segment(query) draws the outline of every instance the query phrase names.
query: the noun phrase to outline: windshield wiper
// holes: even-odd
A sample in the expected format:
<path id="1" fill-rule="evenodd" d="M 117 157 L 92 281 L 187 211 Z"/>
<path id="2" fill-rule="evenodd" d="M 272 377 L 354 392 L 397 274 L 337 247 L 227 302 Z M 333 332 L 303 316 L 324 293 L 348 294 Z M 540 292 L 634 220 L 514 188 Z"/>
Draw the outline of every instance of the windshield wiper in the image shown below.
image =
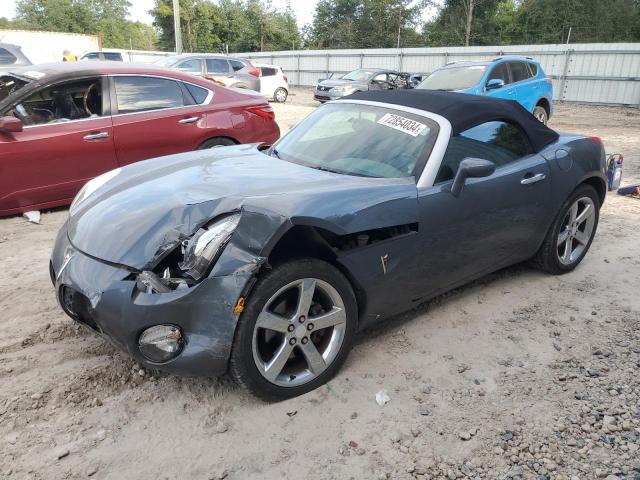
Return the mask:
<path id="1" fill-rule="evenodd" d="M 279 159 L 281 159 L 281 158 L 278 152 L 275 148 L 272 148 L 271 151 L 271 155 Z"/>

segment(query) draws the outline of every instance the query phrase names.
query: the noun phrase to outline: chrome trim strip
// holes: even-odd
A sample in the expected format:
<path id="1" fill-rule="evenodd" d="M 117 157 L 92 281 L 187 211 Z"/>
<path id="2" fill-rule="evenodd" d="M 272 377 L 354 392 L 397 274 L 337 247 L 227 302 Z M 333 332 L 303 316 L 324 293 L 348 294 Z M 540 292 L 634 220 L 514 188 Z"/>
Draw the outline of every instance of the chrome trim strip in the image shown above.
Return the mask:
<path id="1" fill-rule="evenodd" d="M 452 130 L 451 124 L 445 117 L 420 109 L 394 104 L 364 100 L 357 100 L 343 99 L 338 101 L 331 101 L 326 104 L 336 103 L 338 104 L 347 103 L 376 106 L 395 110 L 404 111 L 428 118 L 438 123 L 440 129 L 433 148 L 419 179 L 417 180 L 416 185 L 419 190 L 425 189 L 433 186 L 438 171 L 443 158 L 451 136 Z"/>

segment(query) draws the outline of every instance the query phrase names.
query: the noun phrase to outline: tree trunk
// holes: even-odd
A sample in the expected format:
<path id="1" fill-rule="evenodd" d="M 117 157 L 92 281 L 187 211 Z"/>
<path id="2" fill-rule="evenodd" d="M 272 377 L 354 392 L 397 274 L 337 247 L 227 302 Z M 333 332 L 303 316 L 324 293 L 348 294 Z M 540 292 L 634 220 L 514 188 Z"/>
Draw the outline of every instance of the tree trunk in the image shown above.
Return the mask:
<path id="1" fill-rule="evenodd" d="M 465 3 L 465 8 L 467 15 L 466 21 L 465 42 L 465 46 L 469 46 L 470 42 L 472 23 L 474 3 L 475 0 L 467 0 Z"/>

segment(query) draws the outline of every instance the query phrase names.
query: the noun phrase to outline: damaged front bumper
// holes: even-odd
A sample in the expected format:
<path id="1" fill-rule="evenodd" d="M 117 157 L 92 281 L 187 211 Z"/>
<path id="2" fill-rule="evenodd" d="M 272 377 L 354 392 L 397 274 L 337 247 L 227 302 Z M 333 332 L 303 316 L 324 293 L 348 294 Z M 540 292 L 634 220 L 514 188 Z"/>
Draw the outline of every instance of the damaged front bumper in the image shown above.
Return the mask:
<path id="1" fill-rule="evenodd" d="M 239 269 L 225 275 L 212 274 L 191 288 L 174 290 L 166 293 L 147 293 L 139 288 L 135 277 L 139 272 L 126 266 L 109 263 L 90 256 L 76 249 L 69 240 L 66 223 L 58 234 L 50 264 L 50 271 L 60 305 L 69 316 L 106 337 L 120 349 L 126 352 L 143 365 L 175 373 L 208 376 L 221 374 L 226 371 L 238 316 L 233 310 L 238 300 L 244 294 L 260 263 L 255 258 L 249 263 L 251 268 Z M 143 356 L 139 347 L 139 337 L 148 328 L 158 325 L 170 325 L 178 327 L 182 331 L 183 344 L 179 354 L 165 363 L 155 363 Z"/>

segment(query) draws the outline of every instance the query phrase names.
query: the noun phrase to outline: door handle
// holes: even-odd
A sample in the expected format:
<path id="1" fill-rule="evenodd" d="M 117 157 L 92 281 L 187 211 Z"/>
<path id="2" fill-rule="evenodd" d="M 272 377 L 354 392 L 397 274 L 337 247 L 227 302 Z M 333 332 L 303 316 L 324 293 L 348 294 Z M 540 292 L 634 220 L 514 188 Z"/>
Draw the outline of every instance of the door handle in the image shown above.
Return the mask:
<path id="1" fill-rule="evenodd" d="M 546 178 L 546 174 L 542 173 L 538 173 L 538 174 L 528 177 L 523 178 L 520 183 L 524 185 L 532 184 L 543 180 Z"/>
<path id="2" fill-rule="evenodd" d="M 110 137 L 108 132 L 99 132 L 97 133 L 89 134 L 84 136 L 83 138 L 85 141 L 89 141 L 103 139 Z"/>
<path id="3" fill-rule="evenodd" d="M 196 116 L 194 117 L 189 117 L 181 119 L 178 123 L 183 124 L 189 124 L 197 122 L 197 121 L 201 118 Z"/>

